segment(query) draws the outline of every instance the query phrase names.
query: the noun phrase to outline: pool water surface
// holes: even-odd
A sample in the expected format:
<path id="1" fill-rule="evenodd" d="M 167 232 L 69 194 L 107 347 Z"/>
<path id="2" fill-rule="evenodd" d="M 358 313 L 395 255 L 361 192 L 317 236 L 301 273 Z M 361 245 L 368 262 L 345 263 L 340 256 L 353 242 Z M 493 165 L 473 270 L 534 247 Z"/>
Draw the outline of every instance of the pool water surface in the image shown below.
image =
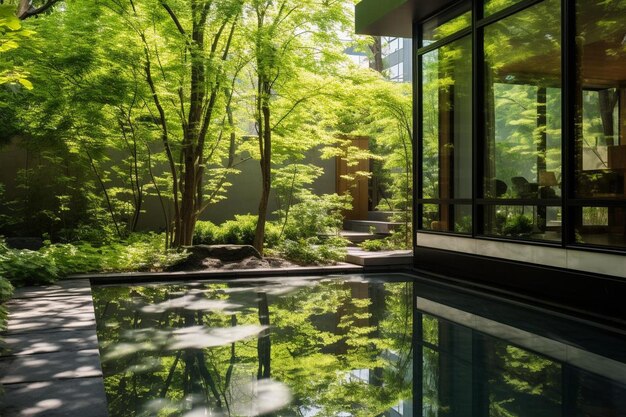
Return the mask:
<path id="1" fill-rule="evenodd" d="M 411 276 L 398 274 L 199 282 L 188 284 L 160 284 L 137 286 L 102 286 L 93 288 L 99 341 L 110 417 L 153 416 L 368 416 L 603 417 L 626 416 L 626 352 L 621 335 L 607 337 L 606 342 L 585 327 L 547 320 L 537 313 L 505 309 L 478 298 L 421 285 Z M 575 337 L 559 335 L 560 329 Z"/>

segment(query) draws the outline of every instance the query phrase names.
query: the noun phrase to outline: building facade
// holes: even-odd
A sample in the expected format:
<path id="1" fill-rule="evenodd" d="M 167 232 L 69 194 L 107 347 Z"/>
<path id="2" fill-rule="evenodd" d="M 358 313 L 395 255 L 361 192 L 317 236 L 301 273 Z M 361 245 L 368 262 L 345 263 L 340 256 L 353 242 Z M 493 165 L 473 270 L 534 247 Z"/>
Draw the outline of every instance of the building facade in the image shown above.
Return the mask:
<path id="1" fill-rule="evenodd" d="M 621 307 L 626 283 L 626 0 L 476 0 L 458 1 L 436 0 L 364 0 L 356 6 L 357 32 L 381 36 L 412 36 L 412 52 L 415 93 L 415 224 L 415 265 L 418 269 L 443 274 L 524 297 L 538 298 L 626 324 L 626 308 Z"/>
<path id="2" fill-rule="evenodd" d="M 382 37 L 381 41 L 382 49 L 381 53 L 383 64 L 383 71 L 390 81 L 399 82 L 412 82 L 413 78 L 412 53 L 412 39 L 399 37 Z"/>

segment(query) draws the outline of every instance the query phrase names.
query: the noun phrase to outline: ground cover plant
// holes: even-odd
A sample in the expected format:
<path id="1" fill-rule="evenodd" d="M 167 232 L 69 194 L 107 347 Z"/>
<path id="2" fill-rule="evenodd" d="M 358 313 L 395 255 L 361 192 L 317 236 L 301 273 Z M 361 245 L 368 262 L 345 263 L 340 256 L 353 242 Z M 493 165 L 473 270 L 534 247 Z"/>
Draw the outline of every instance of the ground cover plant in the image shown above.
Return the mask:
<path id="1" fill-rule="evenodd" d="M 185 252 L 165 248 L 165 235 L 152 234 L 134 234 L 123 240 L 97 246 L 87 242 L 48 244 L 36 251 L 25 249 L 10 249 L 0 238 L 0 276 L 7 280 L 16 287 L 49 284 L 69 275 L 99 272 L 160 271 L 178 262 L 186 257 Z"/>

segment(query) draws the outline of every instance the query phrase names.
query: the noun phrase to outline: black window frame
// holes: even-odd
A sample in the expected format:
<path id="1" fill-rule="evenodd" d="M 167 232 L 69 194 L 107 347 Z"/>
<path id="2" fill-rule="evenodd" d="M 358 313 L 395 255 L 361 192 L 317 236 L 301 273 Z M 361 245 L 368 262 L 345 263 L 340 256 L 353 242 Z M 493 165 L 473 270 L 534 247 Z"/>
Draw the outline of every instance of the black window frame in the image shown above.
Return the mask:
<path id="1" fill-rule="evenodd" d="M 561 196 L 553 199 L 489 199 L 478 197 L 484 195 L 483 179 L 477 174 L 482 173 L 484 165 L 484 126 L 480 110 L 484 104 L 484 54 L 483 47 L 485 27 L 543 2 L 545 0 L 522 0 L 487 17 L 483 17 L 483 0 L 460 0 L 421 20 L 413 22 L 414 104 L 414 127 L 416 142 L 414 149 L 414 196 L 415 206 L 413 222 L 414 226 L 414 247 L 417 247 L 417 233 L 469 237 L 482 240 L 499 241 L 603 253 L 625 255 L 626 247 L 586 244 L 576 242 L 576 211 L 581 207 L 626 207 L 624 199 L 577 198 L 575 193 L 576 175 L 575 169 L 576 101 L 577 88 L 576 41 L 576 1 L 560 0 L 561 45 Z M 473 87 L 472 130 L 472 199 L 423 199 L 422 163 L 423 141 L 421 117 L 423 111 L 422 88 L 422 56 L 427 53 L 469 35 L 472 37 L 472 83 Z M 554 241 L 485 235 L 484 224 L 484 206 L 494 204 L 508 206 L 537 206 L 538 202 L 545 206 L 561 208 L 561 241 Z M 472 205 L 472 234 L 445 231 L 426 230 L 423 226 L 423 208 L 425 204 Z M 450 11 L 459 10 L 471 2 L 472 26 L 421 48 L 422 24 L 438 16 L 450 16 Z"/>

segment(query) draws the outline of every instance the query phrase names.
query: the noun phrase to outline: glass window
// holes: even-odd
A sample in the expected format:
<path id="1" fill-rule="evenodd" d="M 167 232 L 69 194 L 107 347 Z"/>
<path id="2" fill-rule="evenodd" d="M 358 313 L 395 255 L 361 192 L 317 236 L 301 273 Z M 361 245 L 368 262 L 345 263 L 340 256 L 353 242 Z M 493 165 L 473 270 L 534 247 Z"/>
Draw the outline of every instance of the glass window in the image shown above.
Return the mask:
<path id="1" fill-rule="evenodd" d="M 422 194 L 425 199 L 471 198 L 472 194 L 472 94 L 471 37 L 465 37 L 459 40 L 423 55 L 422 60 L 422 123 L 421 128 L 423 148 L 422 157 L 422 177 L 423 185 Z"/>
<path id="2" fill-rule="evenodd" d="M 427 314 L 422 314 L 422 325 L 423 341 L 429 343 L 434 346 L 438 346 L 439 334 L 439 320 Z"/>
<path id="3" fill-rule="evenodd" d="M 560 24 L 559 1 L 548 0 L 540 4 L 491 25 L 485 29 L 485 124 L 485 197 L 526 199 L 555 198 L 560 195 L 561 157 Z"/>
<path id="4" fill-rule="evenodd" d="M 560 206 L 528 206 L 506 205 L 488 205 L 484 207 L 485 217 L 485 234 L 492 236 L 553 241 L 560 241 L 562 236 L 561 227 L 561 219 L 562 211 Z"/>
<path id="5" fill-rule="evenodd" d="M 553 240 L 554 235 L 548 226 L 546 205 L 537 204 L 542 200 L 553 200 L 561 198 L 561 93 L 560 2 L 556 0 L 547 0 L 541 3 L 486 27 L 484 34 L 485 66 L 485 108 L 483 116 L 485 131 L 483 176 L 484 198 L 501 199 L 530 200 L 531 210 L 514 206 L 492 206 L 485 209 L 485 234 Z M 503 229 L 503 210 L 510 221 L 513 216 L 521 222 L 527 217 L 532 230 L 522 233 L 510 233 Z"/>
<path id="6" fill-rule="evenodd" d="M 382 53 L 385 57 L 403 48 L 403 39 L 394 37 L 384 37 L 383 40 Z"/>
<path id="7" fill-rule="evenodd" d="M 438 15 L 424 22 L 421 29 L 421 46 L 425 47 L 439 40 L 443 39 L 460 31 L 471 27 L 472 23 L 471 3 L 465 2 L 460 5 L 444 13 Z"/>
<path id="8" fill-rule="evenodd" d="M 626 248 L 626 207 L 579 207 L 575 209 L 576 227 L 576 243 L 598 246 L 608 246 Z"/>
<path id="9" fill-rule="evenodd" d="M 453 205 L 423 204 L 422 227 L 425 230 L 470 234 L 472 233 L 472 209 L 471 205 Z"/>
<path id="10" fill-rule="evenodd" d="M 487 17 L 502 10 L 503 10 L 520 2 L 522 0 L 484 0 L 484 17 Z"/>
<path id="11" fill-rule="evenodd" d="M 403 63 L 399 63 L 393 66 L 392 66 L 387 70 L 388 74 L 388 78 L 393 81 L 399 82 L 403 82 L 404 78 L 404 70 Z"/>
<path id="12" fill-rule="evenodd" d="M 626 205 L 621 207 L 597 207 L 597 199 L 626 201 L 626 1 L 578 0 L 576 4 L 577 10 L 577 79 L 575 147 L 575 169 L 576 173 L 575 194 L 577 198 L 595 200 L 587 207 L 574 207 L 577 243 L 603 246 L 626 247 Z"/>

